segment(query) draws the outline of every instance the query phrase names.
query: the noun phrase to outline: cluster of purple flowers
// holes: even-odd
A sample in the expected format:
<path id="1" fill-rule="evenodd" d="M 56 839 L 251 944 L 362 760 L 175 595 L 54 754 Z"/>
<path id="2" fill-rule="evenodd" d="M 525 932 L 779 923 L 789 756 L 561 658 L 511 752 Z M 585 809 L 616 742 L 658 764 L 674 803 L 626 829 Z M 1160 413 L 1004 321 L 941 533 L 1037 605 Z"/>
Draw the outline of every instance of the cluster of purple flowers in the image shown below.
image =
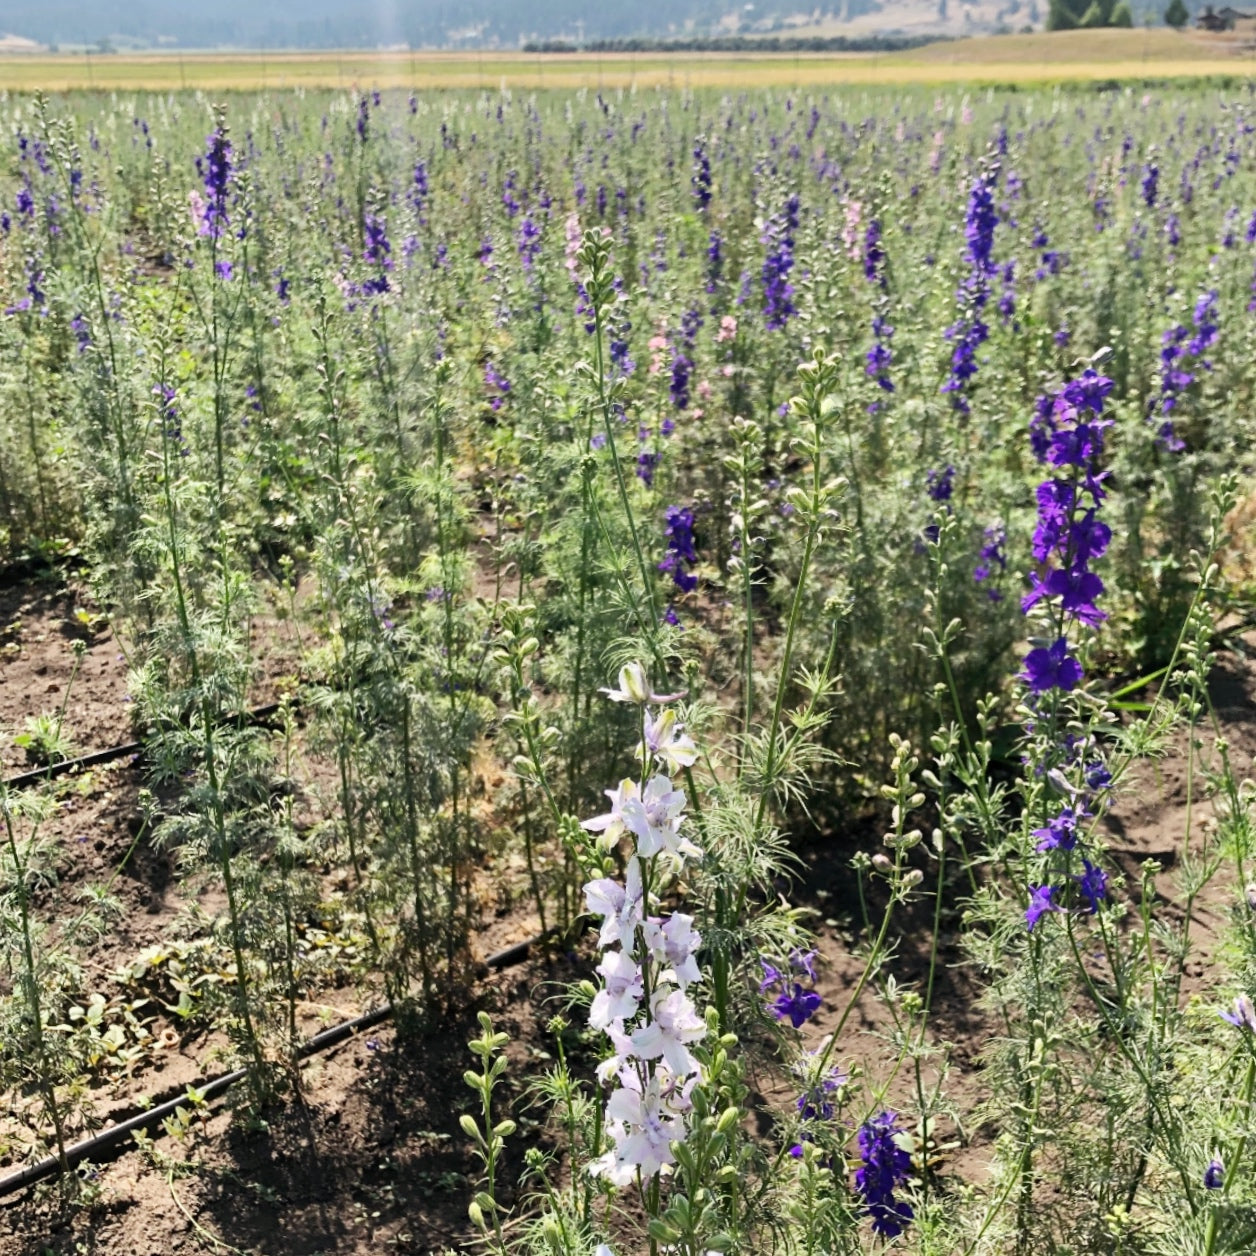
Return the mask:
<path id="1" fill-rule="evenodd" d="M 763 307 L 767 330 L 782 330 L 796 311 L 792 298 L 794 289 L 787 279 L 793 268 L 795 235 L 799 224 L 800 199 L 795 193 L 789 197 L 782 213 L 772 218 L 760 240 L 767 248 L 762 270 Z"/>
<path id="2" fill-rule="evenodd" d="M 967 416 L 971 408 L 965 393 L 968 385 L 977 370 L 976 351 L 989 338 L 989 328 L 981 315 L 990 297 L 990 281 L 999 269 L 993 260 L 994 233 L 999 221 L 993 195 L 998 173 L 997 167 L 979 178 L 971 188 L 965 219 L 966 258 L 971 268 L 970 273 L 957 291 L 956 298 L 960 308 L 960 318 L 943 333 L 953 345 L 950 372 L 940 391 L 950 394 L 954 408 Z"/>
<path id="3" fill-rule="evenodd" d="M 1036 849 L 1039 853 L 1059 852 L 1070 863 L 1072 851 L 1078 849 L 1081 838 L 1078 826 L 1091 815 L 1085 793 L 1079 795 L 1044 826 L 1032 831 L 1037 840 Z M 1107 897 L 1108 875 L 1086 855 L 1081 854 L 1082 872 L 1071 876 L 1092 915 L 1098 911 L 1099 903 Z M 1031 932 L 1044 914 L 1063 910 L 1055 900 L 1060 888 L 1049 883 L 1029 887 L 1029 902 L 1025 914 L 1027 929 Z"/>
<path id="4" fill-rule="evenodd" d="M 1185 444 L 1177 434 L 1170 414 L 1177 406 L 1181 396 L 1197 379 L 1196 367 L 1211 371 L 1211 363 L 1202 356 L 1218 339 L 1217 305 L 1218 293 L 1214 289 L 1200 296 L 1193 310 L 1191 329 L 1180 323 L 1163 333 L 1161 355 L 1161 384 L 1158 402 L 1153 401 L 1152 418 L 1157 410 L 1163 415 L 1157 433 L 1157 444 L 1171 452 L 1178 452 L 1185 448 Z"/>
<path id="5" fill-rule="evenodd" d="M 693 536 L 694 514 L 691 508 L 676 506 L 666 508 L 664 536 L 666 541 L 666 552 L 662 560 L 657 564 L 658 570 L 671 575 L 674 584 L 683 593 L 690 593 L 697 587 L 698 579 L 689 569 L 698 562 Z"/>
<path id="6" fill-rule="evenodd" d="M 540 249 L 542 234 L 540 229 L 530 216 L 525 215 L 521 222 L 516 239 L 517 252 L 525 272 L 531 272 Z"/>
<path id="7" fill-rule="evenodd" d="M 790 952 L 787 964 L 778 967 L 763 959 L 759 960 L 765 974 L 760 984 L 760 994 L 766 998 L 778 991 L 768 1007 L 777 1022 L 788 1018 L 795 1029 L 801 1028 L 820 1008 L 823 999 L 814 990 L 805 988 L 797 978 L 802 977 L 813 985 L 816 979 L 815 965 L 816 951 L 804 952 L 797 949 Z"/>
<path id="8" fill-rule="evenodd" d="M 707 272 L 706 293 L 714 294 L 722 274 L 723 262 L 722 248 L 723 238 L 717 230 L 712 230 L 709 235 L 707 251 Z"/>
<path id="9" fill-rule="evenodd" d="M 979 551 L 978 562 L 973 571 L 973 579 L 979 585 L 993 580 L 996 568 L 1000 574 L 1006 571 L 1007 561 L 1005 549 L 1006 532 L 1003 527 L 996 525 L 984 529 L 984 542 Z M 1002 592 L 991 583 L 987 587 L 987 595 L 992 602 L 1002 601 Z"/>
<path id="10" fill-rule="evenodd" d="M 367 212 L 364 217 L 364 242 L 363 259 L 377 267 L 377 273 L 363 282 L 360 293 L 367 296 L 380 295 L 389 291 L 389 283 L 386 272 L 392 269 L 391 246 L 387 236 L 386 224 L 382 216 Z"/>
<path id="11" fill-rule="evenodd" d="M 898 1116 L 894 1111 L 886 1110 L 864 1122 L 858 1133 L 858 1144 L 862 1163 L 855 1175 L 856 1190 L 864 1202 L 866 1215 L 871 1216 L 873 1231 L 887 1238 L 897 1237 L 913 1219 L 914 1211 L 909 1203 L 895 1198 L 894 1191 L 905 1184 L 911 1173 L 911 1157 L 895 1139 L 904 1132 L 898 1128 Z"/>
<path id="12" fill-rule="evenodd" d="M 484 383 L 490 394 L 489 399 L 489 405 L 493 411 L 500 411 L 512 389 L 510 381 L 496 367 L 492 361 L 487 361 L 484 367 Z"/>
<path id="13" fill-rule="evenodd" d="M 199 234 L 218 240 L 229 225 L 227 201 L 232 175 L 232 149 L 225 127 L 220 124 L 208 137 L 206 155 L 197 158 L 196 167 L 203 180 L 205 192 L 205 202 Z"/>
<path id="14" fill-rule="evenodd" d="M 1150 162 L 1143 167 L 1141 186 L 1141 194 L 1145 205 L 1149 208 L 1154 208 L 1157 200 L 1159 175 L 1159 168 L 1154 162 Z"/>
<path id="15" fill-rule="evenodd" d="M 894 328 L 880 315 L 874 315 L 872 322 L 873 342 L 866 355 L 866 375 L 872 378 L 881 389 L 887 392 L 894 392 L 894 385 L 889 375 L 889 371 L 893 358 L 893 352 L 889 343 L 894 334 Z M 873 402 L 869 409 L 875 409 L 879 403 Z"/>
<path id="16" fill-rule="evenodd" d="M 695 203 L 699 211 L 706 211 L 712 199 L 712 173 L 710 159 L 707 153 L 704 140 L 700 138 L 695 141 L 693 152 L 694 166 L 691 178 L 691 186 Z"/>
<path id="17" fill-rule="evenodd" d="M 862 261 L 865 278 L 869 281 L 884 287 L 886 282 L 883 271 L 885 259 L 885 254 L 882 244 L 882 230 L 880 220 L 872 217 L 868 222 L 865 232 Z"/>
<path id="18" fill-rule="evenodd" d="M 1113 421 L 1101 417 L 1105 400 L 1114 385 L 1111 380 L 1088 368 L 1079 379 L 1068 382 L 1056 395 L 1039 397 L 1030 426 L 1030 443 L 1038 461 L 1068 473 L 1045 479 L 1037 488 L 1038 521 L 1033 538 L 1033 555 L 1046 574 L 1034 574 L 1032 590 L 1022 599 L 1022 609 L 1027 612 L 1043 600 L 1055 604 L 1059 614 L 1052 621 L 1057 638 L 1053 645 L 1034 648 L 1026 658 L 1023 678 L 1034 694 L 1074 689 L 1082 678 L 1082 668 L 1069 652 L 1066 632 L 1070 623 L 1097 624 L 1106 617 L 1094 603 L 1104 591 L 1104 583 L 1088 566 L 1105 552 L 1111 539 L 1111 529 L 1096 517 L 1104 498 L 1103 482 L 1108 474 L 1099 470 L 1105 431 Z"/>

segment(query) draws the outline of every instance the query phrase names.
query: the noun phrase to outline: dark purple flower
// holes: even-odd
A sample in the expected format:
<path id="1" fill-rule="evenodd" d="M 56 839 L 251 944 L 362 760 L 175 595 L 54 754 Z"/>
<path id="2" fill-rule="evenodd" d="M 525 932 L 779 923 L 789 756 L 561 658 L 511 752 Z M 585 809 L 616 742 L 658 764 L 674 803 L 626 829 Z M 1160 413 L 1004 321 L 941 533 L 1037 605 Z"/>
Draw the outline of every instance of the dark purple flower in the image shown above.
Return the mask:
<path id="1" fill-rule="evenodd" d="M 1029 905 L 1025 913 L 1025 917 L 1028 930 L 1032 931 L 1042 916 L 1049 912 L 1057 912 L 1061 910 L 1053 901 L 1057 890 L 1055 886 L 1045 886 L 1029 887 L 1030 894 Z"/>
<path id="2" fill-rule="evenodd" d="M 856 1190 L 864 1202 L 866 1215 L 871 1217 L 874 1232 L 886 1238 L 897 1237 L 915 1216 L 911 1205 L 894 1197 L 894 1191 L 906 1183 L 911 1173 L 911 1156 L 895 1140 L 902 1132 L 897 1125 L 897 1113 L 887 1110 L 865 1122 L 859 1129 L 858 1142 L 862 1163 L 855 1175 Z"/>
<path id="3" fill-rule="evenodd" d="M 1219 1159 L 1212 1157 L 1203 1175 L 1203 1184 L 1206 1189 L 1213 1190 L 1223 1189 L 1225 1181 L 1225 1167 Z"/>
<path id="4" fill-rule="evenodd" d="M 787 990 L 782 992 L 772 1005 L 773 1016 L 779 1021 L 788 1017 L 793 1027 L 797 1030 L 816 1013 L 822 1002 L 821 996 L 813 991 L 806 990 L 796 981 L 792 986 L 792 994 Z"/>
<path id="5" fill-rule="evenodd" d="M 1080 683 L 1084 674 L 1080 664 L 1069 652 L 1067 639 L 1061 637 L 1050 647 L 1039 647 L 1030 651 L 1024 661 L 1025 669 L 1021 677 L 1034 693 L 1043 693 L 1051 690 L 1070 691 Z"/>
<path id="6" fill-rule="evenodd" d="M 1108 880 L 1106 872 L 1083 857 L 1083 873 L 1075 878 L 1081 892 L 1088 902 L 1092 914 L 1096 913 L 1100 902 L 1106 897 Z"/>

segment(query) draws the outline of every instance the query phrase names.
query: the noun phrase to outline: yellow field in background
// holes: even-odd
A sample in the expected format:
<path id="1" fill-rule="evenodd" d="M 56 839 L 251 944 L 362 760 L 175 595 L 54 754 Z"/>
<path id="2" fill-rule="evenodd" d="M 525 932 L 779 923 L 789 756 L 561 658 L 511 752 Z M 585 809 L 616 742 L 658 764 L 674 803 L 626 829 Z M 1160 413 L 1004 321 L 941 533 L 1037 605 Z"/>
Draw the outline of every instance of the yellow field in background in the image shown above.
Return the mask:
<path id="1" fill-rule="evenodd" d="M 163 90 L 193 88 L 211 91 L 273 89 L 301 87 L 450 89 L 707 88 L 970 83 L 1039 83 L 1233 74 L 1248 76 L 1256 72 L 1256 49 L 1227 36 L 1203 36 L 1161 29 L 1084 31 L 988 37 L 938 43 L 894 54 L 818 53 L 640 53 L 538 55 L 523 53 L 218 53 L 98 55 L 12 55 L 0 57 L 0 90 L 59 92 L 78 89 Z"/>

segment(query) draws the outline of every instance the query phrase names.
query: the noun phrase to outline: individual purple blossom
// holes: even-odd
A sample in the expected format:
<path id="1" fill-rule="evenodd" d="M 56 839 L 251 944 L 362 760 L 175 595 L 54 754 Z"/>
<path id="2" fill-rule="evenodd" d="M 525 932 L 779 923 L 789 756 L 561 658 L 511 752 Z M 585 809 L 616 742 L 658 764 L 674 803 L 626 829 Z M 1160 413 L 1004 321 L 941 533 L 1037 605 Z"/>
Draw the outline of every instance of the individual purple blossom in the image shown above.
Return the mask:
<path id="1" fill-rule="evenodd" d="M 649 451 L 642 451 L 637 456 L 636 474 L 642 481 L 647 488 L 652 488 L 653 480 L 659 457 L 657 453 Z"/>
<path id="2" fill-rule="evenodd" d="M 1082 895 L 1087 899 L 1091 914 L 1097 913 L 1100 902 L 1106 898 L 1108 881 L 1106 873 L 1098 866 L 1083 858 L 1083 873 L 1075 877 Z"/>
<path id="3" fill-rule="evenodd" d="M 889 369 L 893 361 L 893 351 L 889 343 L 894 334 L 894 327 L 878 314 L 872 319 L 873 343 L 866 354 L 865 374 L 872 378 L 883 391 L 894 392 L 894 385 L 889 375 Z"/>
<path id="4" fill-rule="evenodd" d="M 669 392 L 674 409 L 683 410 L 688 406 L 690 397 L 689 391 L 690 377 L 693 366 L 692 360 L 681 351 L 674 356 L 671 364 Z"/>
<path id="5" fill-rule="evenodd" d="M 874 1232 L 886 1238 L 897 1237 L 913 1219 L 915 1213 L 909 1203 L 895 1198 L 894 1191 L 906 1183 L 911 1173 L 911 1156 L 895 1139 L 903 1133 L 897 1126 L 898 1116 L 894 1111 L 886 1110 L 864 1122 L 858 1133 L 858 1144 L 862 1163 L 855 1175 L 856 1190 L 864 1203 L 866 1215 L 871 1217 Z"/>
<path id="6" fill-rule="evenodd" d="M 1021 677 L 1033 693 L 1040 694 L 1051 690 L 1070 691 L 1080 683 L 1084 674 L 1080 664 L 1069 652 L 1067 639 L 1061 638 L 1049 647 L 1037 647 L 1029 652 L 1024 661 L 1024 670 Z"/>
<path id="7" fill-rule="evenodd" d="M 1054 901 L 1054 897 L 1057 892 L 1056 887 L 1044 885 L 1035 887 L 1029 887 L 1030 898 L 1028 907 L 1025 913 L 1027 929 L 1031 932 L 1044 914 L 1062 910 Z"/>
<path id="8" fill-rule="evenodd" d="M 865 232 L 863 248 L 863 269 L 866 280 L 885 286 L 883 268 L 885 253 L 881 243 L 882 231 L 880 220 L 872 217 L 868 222 Z"/>
<path id="9" fill-rule="evenodd" d="M 792 993 L 788 987 L 778 995 L 771 1007 L 772 1013 L 776 1020 L 781 1021 L 788 1017 L 793 1027 L 797 1030 L 813 1016 L 822 1004 L 821 996 L 814 991 L 806 990 L 797 982 L 792 982 Z"/>
<path id="10" fill-rule="evenodd" d="M 1222 1018 L 1236 1028 L 1245 1029 L 1256 1034 L 1256 1009 L 1251 998 L 1244 994 L 1237 997 L 1232 1010 L 1224 1010 L 1219 1013 Z"/>
<path id="11" fill-rule="evenodd" d="M 1225 1183 L 1225 1170 L 1222 1162 L 1214 1155 L 1205 1170 L 1202 1181 L 1206 1190 L 1218 1190 L 1223 1188 Z"/>
<path id="12" fill-rule="evenodd" d="M 1047 826 L 1032 831 L 1032 836 L 1038 839 L 1036 849 L 1040 852 L 1057 849 L 1067 852 L 1073 850 L 1078 840 L 1077 823 L 1082 816 L 1072 806 L 1065 806 L 1054 820 L 1049 821 Z"/>

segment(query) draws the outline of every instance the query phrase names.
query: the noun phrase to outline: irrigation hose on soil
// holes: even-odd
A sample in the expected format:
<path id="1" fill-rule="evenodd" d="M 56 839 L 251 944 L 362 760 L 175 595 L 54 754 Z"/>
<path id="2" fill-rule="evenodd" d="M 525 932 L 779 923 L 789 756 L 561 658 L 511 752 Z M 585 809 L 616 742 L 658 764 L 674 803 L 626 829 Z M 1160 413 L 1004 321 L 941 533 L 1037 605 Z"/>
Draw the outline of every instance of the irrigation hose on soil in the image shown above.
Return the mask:
<path id="1" fill-rule="evenodd" d="M 187 1102 L 187 1090 L 195 1088 L 207 1104 L 247 1077 L 247 1070 L 241 1068 L 185 1089 L 179 1096 L 107 1127 L 95 1135 L 66 1147 L 64 1158 L 51 1156 L 30 1165 L 0 1180 L 0 1198 L 55 1175 L 64 1168 L 72 1168 L 86 1159 L 99 1162 L 103 1153 L 122 1154 L 124 1142 L 134 1133 L 157 1126 Z M 297 1048 L 296 1059 L 304 1059 L 335 1047 L 355 1035 L 391 1019 L 394 1009 L 392 1003 L 386 1003 L 366 1013 L 321 1031 Z M 483 964 L 490 969 L 502 969 L 521 963 L 535 947 L 553 936 L 551 932 L 517 943 L 487 957 Z"/>

